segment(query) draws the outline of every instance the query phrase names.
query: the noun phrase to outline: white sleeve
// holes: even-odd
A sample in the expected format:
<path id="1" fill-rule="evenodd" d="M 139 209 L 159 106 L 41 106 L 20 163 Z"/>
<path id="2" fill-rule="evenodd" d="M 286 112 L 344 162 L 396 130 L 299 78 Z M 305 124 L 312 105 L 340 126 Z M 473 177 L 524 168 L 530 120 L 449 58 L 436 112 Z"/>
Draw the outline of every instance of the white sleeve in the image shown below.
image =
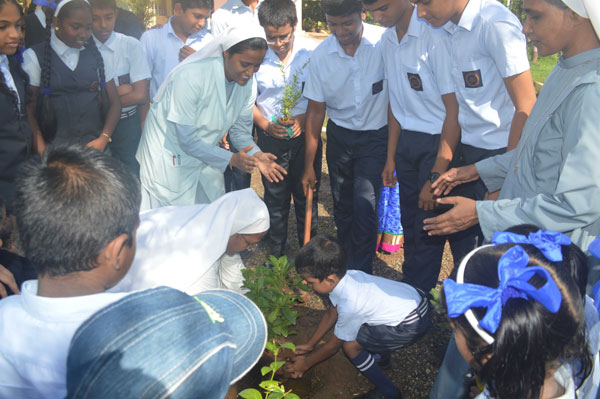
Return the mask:
<path id="1" fill-rule="evenodd" d="M 30 83 L 33 86 L 40 87 L 41 81 L 41 69 L 38 58 L 34 51 L 31 48 L 26 50 L 23 54 L 24 61 L 22 66 L 24 71 L 29 75 Z"/>

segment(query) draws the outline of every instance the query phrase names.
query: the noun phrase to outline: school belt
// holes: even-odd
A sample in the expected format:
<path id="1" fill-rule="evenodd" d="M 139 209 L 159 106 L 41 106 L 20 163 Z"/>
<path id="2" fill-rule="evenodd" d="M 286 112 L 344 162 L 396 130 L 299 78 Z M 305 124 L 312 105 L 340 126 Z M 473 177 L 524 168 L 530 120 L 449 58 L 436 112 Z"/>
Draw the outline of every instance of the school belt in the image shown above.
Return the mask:
<path id="1" fill-rule="evenodd" d="M 400 324 L 403 325 L 409 325 L 413 324 L 418 321 L 426 315 L 429 307 L 428 303 L 428 299 L 423 296 L 421 302 L 418 307 L 409 314 Z"/>
<path id="2" fill-rule="evenodd" d="M 122 112 L 120 116 L 120 119 L 125 119 L 132 116 L 136 114 L 137 110 L 137 108 L 134 108 L 130 110 L 125 112 Z"/>

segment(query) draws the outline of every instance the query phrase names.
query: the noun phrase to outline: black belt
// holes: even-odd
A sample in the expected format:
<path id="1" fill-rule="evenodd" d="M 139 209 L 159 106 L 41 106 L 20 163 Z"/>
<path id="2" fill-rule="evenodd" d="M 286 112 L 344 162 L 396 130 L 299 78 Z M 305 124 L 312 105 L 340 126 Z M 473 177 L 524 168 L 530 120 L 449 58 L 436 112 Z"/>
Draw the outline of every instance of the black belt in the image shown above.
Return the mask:
<path id="1" fill-rule="evenodd" d="M 134 108 L 128 111 L 124 112 L 121 113 L 120 118 L 120 119 L 124 119 L 132 116 L 136 114 L 137 112 L 137 108 L 134 107 Z"/>

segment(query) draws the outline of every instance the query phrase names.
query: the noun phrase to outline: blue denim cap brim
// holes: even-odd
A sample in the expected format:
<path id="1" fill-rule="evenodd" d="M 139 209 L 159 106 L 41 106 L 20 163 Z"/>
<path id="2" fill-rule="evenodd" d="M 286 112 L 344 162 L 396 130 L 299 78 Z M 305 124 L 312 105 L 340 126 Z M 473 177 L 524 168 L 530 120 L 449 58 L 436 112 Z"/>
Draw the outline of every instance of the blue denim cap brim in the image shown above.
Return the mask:
<path id="1" fill-rule="evenodd" d="M 193 297 L 172 288 L 161 287 L 129 295 L 99 311 L 82 324 L 73 337 L 67 363 L 67 398 L 104 398 L 109 397 L 130 398 L 224 398 L 230 384 L 238 380 L 254 366 L 264 351 L 267 335 L 266 323 L 262 314 L 255 304 L 245 297 L 231 291 L 217 290 L 203 292 Z"/>

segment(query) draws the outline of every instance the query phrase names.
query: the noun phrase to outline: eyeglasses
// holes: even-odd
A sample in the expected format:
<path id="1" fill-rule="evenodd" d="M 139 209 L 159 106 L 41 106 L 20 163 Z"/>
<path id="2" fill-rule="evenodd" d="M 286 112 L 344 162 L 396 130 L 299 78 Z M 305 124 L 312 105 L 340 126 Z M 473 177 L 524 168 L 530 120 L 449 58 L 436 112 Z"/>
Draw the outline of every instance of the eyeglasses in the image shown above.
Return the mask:
<path id="1" fill-rule="evenodd" d="M 243 239 L 246 244 L 246 250 L 247 250 L 251 252 L 258 248 L 258 246 L 259 242 L 251 242 L 247 240 L 244 234 L 239 234 L 239 236 Z"/>
<path id="2" fill-rule="evenodd" d="M 271 45 L 275 45 L 278 42 L 282 44 L 285 44 L 289 42 L 293 34 L 292 30 L 290 33 L 276 37 L 268 37 L 266 38 L 267 44 Z"/>

